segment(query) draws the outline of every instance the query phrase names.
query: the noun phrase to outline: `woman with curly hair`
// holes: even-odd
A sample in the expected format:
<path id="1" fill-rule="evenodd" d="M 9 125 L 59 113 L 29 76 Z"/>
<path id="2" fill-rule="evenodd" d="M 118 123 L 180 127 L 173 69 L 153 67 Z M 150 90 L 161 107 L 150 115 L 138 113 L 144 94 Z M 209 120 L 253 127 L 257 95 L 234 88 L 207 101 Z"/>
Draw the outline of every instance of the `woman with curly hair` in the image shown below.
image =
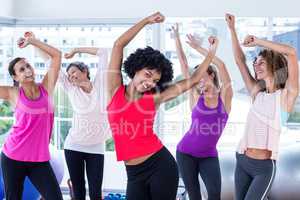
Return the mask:
<path id="1" fill-rule="evenodd" d="M 118 161 L 124 161 L 126 168 L 128 178 L 126 195 L 128 200 L 175 200 L 178 183 L 178 169 L 174 158 L 163 145 L 153 131 L 153 127 L 156 111 L 160 104 L 172 99 L 185 92 L 197 84 L 206 71 L 214 56 L 217 48 L 218 43 L 217 39 L 212 37 L 209 39 L 210 45 L 209 51 L 203 62 L 191 76 L 191 77 L 170 85 L 166 85 L 173 79 L 173 71 L 171 62 L 160 52 L 150 47 L 139 49 L 128 57 L 124 63 L 125 73 L 132 79 L 128 85 L 123 85 L 121 69 L 124 48 L 138 33 L 146 25 L 163 22 L 165 17 L 159 13 L 156 13 L 143 19 L 127 31 L 116 40 L 113 46 L 108 75 L 108 98 L 110 102 L 107 108 L 109 121 L 115 143 L 115 147 Z"/>
<path id="2" fill-rule="evenodd" d="M 239 144 L 236 155 L 235 184 L 236 200 L 262 200 L 266 199 L 273 183 L 276 172 L 276 161 L 278 157 L 279 149 L 279 143 L 282 124 L 286 122 L 290 113 L 293 109 L 299 90 L 298 60 L 296 50 L 290 46 L 269 41 L 252 36 L 247 36 L 242 44 L 246 47 L 253 47 L 257 46 L 264 47 L 255 59 L 253 64 L 255 76 L 252 76 L 247 66 L 245 56 L 240 46 L 235 28 L 235 17 L 227 13 L 226 19 L 231 35 L 234 55 L 236 63 L 240 71 L 248 91 L 252 99 L 252 105 L 249 111 L 246 122 L 244 135 Z"/>

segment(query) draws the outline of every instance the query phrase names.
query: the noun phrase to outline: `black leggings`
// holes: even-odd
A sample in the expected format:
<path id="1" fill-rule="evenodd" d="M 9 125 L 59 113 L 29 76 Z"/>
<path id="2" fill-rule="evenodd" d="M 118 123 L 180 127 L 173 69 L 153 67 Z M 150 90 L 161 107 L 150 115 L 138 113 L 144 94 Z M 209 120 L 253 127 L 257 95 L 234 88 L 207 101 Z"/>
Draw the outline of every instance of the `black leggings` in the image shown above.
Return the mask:
<path id="1" fill-rule="evenodd" d="M 89 194 L 90 200 L 98 200 L 102 198 L 102 186 L 103 178 L 104 158 L 104 154 L 94 154 L 75 151 L 65 149 L 65 157 L 69 172 L 73 188 L 74 196 L 76 200 L 86 200 L 85 175 L 85 168 L 86 166 L 86 171 L 88 182 L 89 190 Z"/>
<path id="2" fill-rule="evenodd" d="M 24 182 L 26 177 L 27 176 L 45 200 L 63 200 L 59 185 L 56 178 L 51 166 L 49 162 L 26 162 L 16 161 L 9 158 L 3 153 L 1 155 L 1 164 L 3 176 L 5 191 L 6 200 L 18 200 L 22 199 L 23 187 Z"/>
<path id="3" fill-rule="evenodd" d="M 156 153 L 142 163 L 137 165 L 126 165 L 126 169 L 128 178 L 126 196 L 126 200 L 175 200 L 176 198 L 178 183 L 178 171 L 176 162 L 173 157 L 164 146 L 160 151 Z"/>
<path id="4" fill-rule="evenodd" d="M 198 177 L 199 173 L 206 187 L 208 195 L 208 200 L 220 200 L 221 192 L 221 175 L 219 162 L 218 157 L 214 157 L 200 158 L 185 154 L 177 151 L 176 156 L 177 161 L 180 173 L 183 179 L 190 200 L 201 200 L 201 193 L 199 179 Z"/>

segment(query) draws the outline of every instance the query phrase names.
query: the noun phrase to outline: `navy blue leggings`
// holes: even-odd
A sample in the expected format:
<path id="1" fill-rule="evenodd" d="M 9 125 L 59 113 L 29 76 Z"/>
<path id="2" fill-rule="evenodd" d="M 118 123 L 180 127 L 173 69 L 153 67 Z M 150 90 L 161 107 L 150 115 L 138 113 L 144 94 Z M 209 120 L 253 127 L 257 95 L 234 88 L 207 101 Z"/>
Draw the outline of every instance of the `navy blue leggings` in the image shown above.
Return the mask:
<path id="1" fill-rule="evenodd" d="M 218 157 L 214 157 L 200 158 L 196 157 L 177 151 L 176 156 L 177 161 L 179 169 L 181 175 L 190 200 L 202 200 L 200 185 L 198 176 L 200 175 L 206 187 L 208 195 L 208 200 L 220 200 L 221 190 L 221 175 L 219 162 Z"/>
<path id="2" fill-rule="evenodd" d="M 276 171 L 276 165 L 275 161 L 270 159 L 264 160 L 259 160 L 247 157 L 246 155 L 237 153 L 236 156 L 237 162 L 235 172 L 235 192 L 236 200 L 263 200 L 267 199 L 267 196 L 270 190 L 275 177 Z"/>

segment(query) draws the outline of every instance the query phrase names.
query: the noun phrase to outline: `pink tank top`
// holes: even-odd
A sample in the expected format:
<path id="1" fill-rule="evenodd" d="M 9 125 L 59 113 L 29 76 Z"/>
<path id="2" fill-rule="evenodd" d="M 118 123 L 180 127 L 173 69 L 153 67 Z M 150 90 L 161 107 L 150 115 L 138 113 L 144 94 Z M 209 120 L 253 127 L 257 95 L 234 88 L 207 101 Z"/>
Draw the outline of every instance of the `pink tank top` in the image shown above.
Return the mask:
<path id="1" fill-rule="evenodd" d="M 46 89 L 41 85 L 39 85 L 40 95 L 37 99 L 33 100 L 28 99 L 25 95 L 23 88 L 21 87 L 19 91 L 19 97 L 15 109 L 15 122 L 12 128 L 10 133 L 5 142 L 2 150 L 5 155 L 11 159 L 19 161 L 30 162 L 42 162 L 50 160 L 49 145 L 54 119 L 54 112 L 53 105 L 51 100 L 48 96 Z"/>

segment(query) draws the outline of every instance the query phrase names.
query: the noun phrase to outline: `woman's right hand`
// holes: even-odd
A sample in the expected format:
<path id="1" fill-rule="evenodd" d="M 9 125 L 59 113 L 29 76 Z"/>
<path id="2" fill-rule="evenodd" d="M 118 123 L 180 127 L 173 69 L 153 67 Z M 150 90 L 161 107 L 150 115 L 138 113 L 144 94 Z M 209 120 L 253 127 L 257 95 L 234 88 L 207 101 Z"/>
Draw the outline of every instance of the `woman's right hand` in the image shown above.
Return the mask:
<path id="1" fill-rule="evenodd" d="M 252 35 L 247 35 L 243 42 L 243 46 L 248 47 L 253 47 L 258 45 L 258 38 Z"/>
<path id="2" fill-rule="evenodd" d="M 160 23 L 164 21 L 165 19 L 165 17 L 159 12 L 157 12 L 147 17 L 146 20 L 148 24 Z"/>
<path id="3" fill-rule="evenodd" d="M 210 53 L 214 56 L 215 56 L 218 46 L 219 42 L 217 38 L 218 37 L 212 36 L 211 35 L 208 39 L 210 45 L 209 48 L 209 53 Z"/>
<path id="4" fill-rule="evenodd" d="M 191 48 L 196 49 L 201 46 L 201 42 L 202 43 L 201 39 L 199 39 L 195 37 L 191 34 L 187 34 L 187 39 L 189 40 L 185 42 L 191 47 Z"/>
<path id="5" fill-rule="evenodd" d="M 34 36 L 33 32 L 25 32 L 24 35 L 24 37 L 21 37 L 17 42 L 17 43 L 19 47 L 20 48 L 24 48 L 30 44 L 30 40 L 33 39 L 35 39 L 35 34 Z"/>
<path id="6" fill-rule="evenodd" d="M 175 38 L 179 37 L 179 26 L 177 22 L 174 27 L 174 25 L 170 28 L 172 28 L 172 34 L 173 34 Z"/>
<path id="7" fill-rule="evenodd" d="M 74 50 L 76 49 L 72 49 L 69 53 L 65 53 L 64 56 L 64 58 L 69 59 L 73 58 L 74 56 L 77 52 Z"/>
<path id="8" fill-rule="evenodd" d="M 231 14 L 226 13 L 228 14 L 225 15 L 225 19 L 230 30 L 231 28 L 231 30 L 235 29 L 235 16 Z"/>

